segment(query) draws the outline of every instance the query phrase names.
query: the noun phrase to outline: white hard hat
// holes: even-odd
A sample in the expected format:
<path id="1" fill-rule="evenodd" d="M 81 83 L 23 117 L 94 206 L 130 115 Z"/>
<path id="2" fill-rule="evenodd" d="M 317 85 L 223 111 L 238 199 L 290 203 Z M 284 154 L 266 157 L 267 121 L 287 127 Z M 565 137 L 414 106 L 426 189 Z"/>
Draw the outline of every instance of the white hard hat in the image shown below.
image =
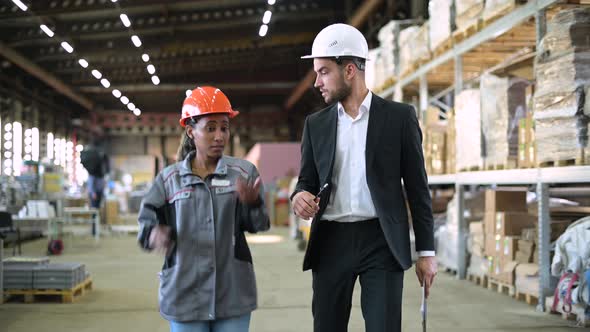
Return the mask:
<path id="1" fill-rule="evenodd" d="M 362 33 L 359 30 L 352 26 L 345 24 L 337 23 L 339 24 L 333 24 L 320 31 L 314 40 L 312 47 L 312 54 L 300 58 L 304 59 L 330 57 L 340 57 L 345 56 L 362 58 L 368 60 L 368 45 L 366 40 Z"/>

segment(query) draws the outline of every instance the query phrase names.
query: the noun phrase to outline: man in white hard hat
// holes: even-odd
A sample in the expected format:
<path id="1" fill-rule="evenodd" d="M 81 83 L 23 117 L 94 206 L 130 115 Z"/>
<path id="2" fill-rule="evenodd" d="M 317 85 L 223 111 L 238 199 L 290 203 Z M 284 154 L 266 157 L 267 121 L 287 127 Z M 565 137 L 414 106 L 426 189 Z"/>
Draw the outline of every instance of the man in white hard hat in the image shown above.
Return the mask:
<path id="1" fill-rule="evenodd" d="M 371 93 L 366 87 L 364 71 L 368 48 L 365 38 L 356 28 L 343 24 L 334 24 L 323 29 L 314 40 L 311 55 L 302 58 L 313 58 L 314 71 L 317 75 L 314 86 L 318 88 L 329 107 L 307 117 L 302 137 L 302 152 L 301 169 L 296 189 L 291 196 L 295 213 L 302 218 L 313 218 L 310 237 L 303 265 L 304 270 L 312 269 L 313 278 L 313 302 L 314 332 L 347 332 L 354 283 L 359 277 L 361 286 L 361 306 L 367 332 L 401 331 L 401 309 L 404 271 L 411 267 L 409 227 L 405 195 L 409 203 L 419 259 L 416 264 L 416 271 L 420 284 L 424 286 L 428 294 L 437 270 L 434 254 L 433 219 L 421 144 L 422 138 L 415 112 L 412 106 L 385 100 Z"/>

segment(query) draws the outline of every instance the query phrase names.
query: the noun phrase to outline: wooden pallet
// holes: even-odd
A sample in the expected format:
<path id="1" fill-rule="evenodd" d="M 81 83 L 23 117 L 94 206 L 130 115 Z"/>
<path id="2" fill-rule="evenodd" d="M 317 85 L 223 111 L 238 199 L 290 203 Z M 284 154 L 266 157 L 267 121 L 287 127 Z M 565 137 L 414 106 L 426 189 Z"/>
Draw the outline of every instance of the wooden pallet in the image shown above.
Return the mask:
<path id="1" fill-rule="evenodd" d="M 515 162 L 511 162 L 510 160 L 506 161 L 506 162 L 498 164 L 489 164 L 484 167 L 485 170 L 502 170 L 513 169 L 517 168 L 517 166 Z"/>
<path id="2" fill-rule="evenodd" d="M 514 295 L 514 298 L 519 301 L 523 301 L 530 305 L 537 305 L 538 303 L 538 298 L 536 295 L 525 293 L 521 293 L 517 291 L 516 291 Z"/>
<path id="3" fill-rule="evenodd" d="M 92 279 L 88 277 L 85 281 L 73 288 L 64 290 L 60 289 L 33 289 L 11 290 L 6 290 L 5 294 L 9 300 L 22 298 L 24 303 L 28 303 L 43 302 L 43 300 L 52 300 L 59 299 L 61 303 L 72 303 L 79 297 L 85 294 L 85 292 L 92 289 Z"/>
<path id="4" fill-rule="evenodd" d="M 481 167 L 479 166 L 472 166 L 470 167 L 462 168 L 458 171 L 461 172 L 465 172 L 480 171 L 481 169 Z"/>
<path id="5" fill-rule="evenodd" d="M 474 35 L 482 29 L 483 25 L 483 23 L 481 19 L 479 19 L 473 24 L 461 30 L 457 30 L 452 33 L 452 43 L 457 44 L 470 37 Z"/>
<path id="6" fill-rule="evenodd" d="M 581 161 L 578 159 L 568 159 L 564 160 L 560 160 L 548 161 L 539 162 L 536 167 L 543 167 L 541 168 L 550 167 L 561 167 L 577 165 L 582 165 Z"/>
<path id="7" fill-rule="evenodd" d="M 512 297 L 515 293 L 515 287 L 512 285 L 507 284 L 503 282 L 490 278 L 488 281 L 488 289 L 494 291 L 498 291 L 496 292 L 506 294 Z"/>
<path id="8" fill-rule="evenodd" d="M 444 270 L 444 272 L 452 275 L 456 275 L 457 274 L 457 270 L 452 268 L 443 266 L 441 265 L 440 267 L 443 272 Z"/>
<path id="9" fill-rule="evenodd" d="M 452 36 L 449 36 L 448 38 L 443 41 L 438 45 L 436 47 L 432 52 L 433 58 L 439 57 L 440 56 L 446 52 L 453 48 L 454 44 Z"/>
<path id="10" fill-rule="evenodd" d="M 474 283 L 479 286 L 481 286 L 485 288 L 487 288 L 488 282 L 488 278 L 486 275 L 480 276 L 469 274 L 468 273 L 467 278 L 468 280 Z"/>

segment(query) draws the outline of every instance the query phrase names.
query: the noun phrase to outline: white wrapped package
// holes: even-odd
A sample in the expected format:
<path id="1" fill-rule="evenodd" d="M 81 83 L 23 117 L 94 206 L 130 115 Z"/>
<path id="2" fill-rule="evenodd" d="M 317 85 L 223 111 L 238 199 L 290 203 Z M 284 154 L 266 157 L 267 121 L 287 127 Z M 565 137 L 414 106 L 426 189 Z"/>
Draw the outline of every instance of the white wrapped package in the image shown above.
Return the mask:
<path id="1" fill-rule="evenodd" d="M 489 262 L 487 258 L 471 254 L 470 259 L 469 265 L 467 269 L 467 274 L 482 277 L 488 274 L 489 268 Z"/>
<path id="2" fill-rule="evenodd" d="M 434 51 L 437 47 L 447 40 L 448 40 L 451 35 L 451 8 L 452 0 L 431 0 L 429 3 L 429 14 L 430 20 L 429 31 L 430 49 Z"/>
<path id="3" fill-rule="evenodd" d="M 511 8 L 515 6 L 515 0 L 486 0 L 484 5 L 483 16 L 484 20 L 487 20 L 502 13 Z"/>
<path id="4" fill-rule="evenodd" d="M 430 53 L 428 31 L 428 22 L 423 25 L 424 26 L 418 27 L 414 26 L 401 30 L 399 39 L 400 51 L 400 73 L 404 73 L 410 69 L 411 64 L 421 60 L 426 60 L 430 58 Z"/>
<path id="5" fill-rule="evenodd" d="M 369 90 L 373 90 L 379 87 L 384 83 L 380 80 L 382 71 L 380 57 L 380 48 L 375 49 L 369 50 L 369 59 L 371 60 L 366 62 L 365 73 L 365 81 L 366 85 Z"/>
<path id="6" fill-rule="evenodd" d="M 458 219 L 455 211 L 456 199 L 454 198 L 447 204 L 447 223 L 438 228 L 438 229 L 435 233 L 435 237 L 437 240 L 437 246 L 436 251 L 438 260 L 441 265 L 451 269 L 458 270 Z"/>
<path id="7" fill-rule="evenodd" d="M 469 89 L 461 92 L 456 98 L 455 102 L 456 154 L 456 166 L 457 170 L 468 169 L 472 167 L 482 167 L 483 163 L 482 157 L 481 140 L 481 112 L 480 93 L 479 89 Z"/>
<path id="8" fill-rule="evenodd" d="M 456 0 L 456 22 L 457 30 L 461 31 L 477 23 L 477 22 L 481 17 L 483 12 L 484 6 L 484 0 Z"/>
<path id="9" fill-rule="evenodd" d="M 509 158 L 518 158 L 518 126 L 519 120 L 525 117 L 527 112 L 526 105 L 526 88 L 530 83 L 524 79 L 514 78 L 502 78 L 489 74 L 483 74 L 480 81 L 481 103 L 481 120 L 485 160 L 487 165 L 506 165 Z"/>
<path id="10" fill-rule="evenodd" d="M 380 46 L 384 73 L 386 79 L 395 76 L 395 55 L 397 47 L 397 42 L 395 36 L 395 32 L 399 27 L 399 23 L 396 21 L 391 21 L 381 28 L 378 33 L 378 38 Z"/>

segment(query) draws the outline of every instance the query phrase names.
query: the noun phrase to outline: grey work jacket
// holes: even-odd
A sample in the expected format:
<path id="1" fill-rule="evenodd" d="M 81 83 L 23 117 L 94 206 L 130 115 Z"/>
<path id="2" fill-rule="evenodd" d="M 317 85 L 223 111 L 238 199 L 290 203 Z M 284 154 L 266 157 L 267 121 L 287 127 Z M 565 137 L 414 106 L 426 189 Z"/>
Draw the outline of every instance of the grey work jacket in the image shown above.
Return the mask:
<path id="1" fill-rule="evenodd" d="M 156 177 L 150 190 L 143 198 L 138 219 L 140 227 L 138 238 L 140 245 L 149 251 L 149 234 L 155 225 L 162 224 L 171 226 L 174 245 L 165 260 L 160 276 L 159 299 L 160 312 L 165 319 L 176 321 L 212 320 L 242 315 L 253 311 L 257 306 L 257 291 L 251 255 L 243 231 L 252 233 L 268 230 L 270 226 L 263 199 L 262 188 L 258 205 L 250 206 L 239 202 L 236 191 L 236 181 L 239 177 L 252 182 L 259 176 L 256 167 L 247 161 L 227 156 L 220 158 L 215 172 L 203 179 L 192 173 L 191 163 L 196 153 L 192 152 L 184 160 L 166 168 Z"/>

